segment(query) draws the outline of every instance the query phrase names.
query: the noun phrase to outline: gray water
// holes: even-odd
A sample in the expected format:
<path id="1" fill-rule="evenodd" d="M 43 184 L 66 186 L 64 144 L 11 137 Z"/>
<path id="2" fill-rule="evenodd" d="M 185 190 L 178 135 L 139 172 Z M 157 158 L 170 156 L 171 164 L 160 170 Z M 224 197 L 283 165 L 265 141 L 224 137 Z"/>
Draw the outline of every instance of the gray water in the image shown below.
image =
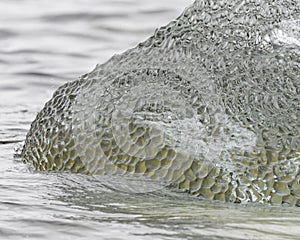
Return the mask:
<path id="1" fill-rule="evenodd" d="M 89 176 L 64 173 L 43 173 L 34 171 L 21 162 L 13 158 L 16 149 L 20 147 L 33 119 L 58 86 L 66 82 L 71 81 L 94 68 L 95 64 L 104 62 L 115 53 L 120 53 L 142 41 L 152 34 L 156 28 L 167 23 L 179 15 L 192 0 L 118 0 L 114 1 L 102 0 L 65 0 L 61 1 L 1 0 L 0 5 L 0 171 L 0 239 L 222 239 L 300 239 L 300 208 L 276 207 L 250 204 L 244 205 L 224 204 L 208 202 L 167 188 L 159 188 L 155 192 L 141 193 L 137 191 L 124 191 L 125 186 L 116 189 L 111 187 L 111 182 L 119 180 L 98 176 Z"/>

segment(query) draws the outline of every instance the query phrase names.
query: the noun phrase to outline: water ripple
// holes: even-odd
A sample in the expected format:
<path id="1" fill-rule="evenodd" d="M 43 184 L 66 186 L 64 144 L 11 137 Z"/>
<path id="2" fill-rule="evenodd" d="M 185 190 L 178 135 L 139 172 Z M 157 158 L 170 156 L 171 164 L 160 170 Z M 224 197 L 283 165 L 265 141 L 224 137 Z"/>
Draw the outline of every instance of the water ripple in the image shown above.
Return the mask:
<path id="1" fill-rule="evenodd" d="M 129 15 L 118 13 L 120 14 L 106 13 L 93 13 L 80 12 L 76 13 L 69 13 L 57 14 L 45 15 L 39 18 L 44 21 L 57 22 L 61 23 L 71 21 L 92 21 L 96 20 L 98 21 L 103 19 L 112 18 L 114 19 L 119 18 L 127 18 L 128 16 Z"/>

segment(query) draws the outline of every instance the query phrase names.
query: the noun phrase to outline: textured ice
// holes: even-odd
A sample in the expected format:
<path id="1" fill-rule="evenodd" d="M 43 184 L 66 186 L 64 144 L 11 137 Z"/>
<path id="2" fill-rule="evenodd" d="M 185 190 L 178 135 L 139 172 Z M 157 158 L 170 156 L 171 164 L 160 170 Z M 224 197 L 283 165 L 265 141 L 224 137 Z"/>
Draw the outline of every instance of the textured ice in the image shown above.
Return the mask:
<path id="1" fill-rule="evenodd" d="M 73 82 L 65 84 L 57 90 L 33 123 L 27 137 L 22 153 L 23 158 L 39 170 L 53 171 L 62 170 L 91 174 L 124 175 L 156 180 L 170 184 L 204 198 L 235 202 L 259 202 L 300 206 L 300 17 L 300 2 L 296 0 L 274 0 L 270 1 L 254 0 L 197 0 L 175 20 L 155 31 L 154 35 L 144 42 L 120 55 L 113 56 L 107 63 L 98 66 L 90 73 Z"/>

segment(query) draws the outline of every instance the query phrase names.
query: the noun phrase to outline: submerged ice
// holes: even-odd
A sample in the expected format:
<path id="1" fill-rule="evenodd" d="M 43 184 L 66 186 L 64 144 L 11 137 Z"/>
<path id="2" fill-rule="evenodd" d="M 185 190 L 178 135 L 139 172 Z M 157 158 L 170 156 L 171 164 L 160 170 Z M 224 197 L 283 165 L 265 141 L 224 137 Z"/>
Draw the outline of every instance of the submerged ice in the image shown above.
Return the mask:
<path id="1" fill-rule="evenodd" d="M 300 2 L 296 0 L 223 0 L 197 0 L 175 20 L 155 31 L 154 35 L 134 48 L 113 57 L 76 81 L 66 84 L 59 88 L 34 121 L 28 134 L 21 156 L 38 170 L 55 171 L 62 170 L 90 174 L 122 175 L 154 180 L 169 184 L 204 198 L 235 202 L 256 202 L 293 205 L 300 206 L 300 43 Z"/>

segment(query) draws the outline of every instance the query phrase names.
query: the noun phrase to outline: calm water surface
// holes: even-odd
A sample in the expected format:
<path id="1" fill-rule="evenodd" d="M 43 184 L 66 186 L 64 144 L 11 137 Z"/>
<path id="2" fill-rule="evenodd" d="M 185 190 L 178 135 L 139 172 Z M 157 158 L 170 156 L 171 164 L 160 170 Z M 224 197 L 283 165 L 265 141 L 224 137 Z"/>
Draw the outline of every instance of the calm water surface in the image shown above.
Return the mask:
<path id="1" fill-rule="evenodd" d="M 140 189 L 133 191 L 126 191 L 126 183 L 119 181 L 117 189 L 111 186 L 119 180 L 98 176 L 87 176 L 64 173 L 41 173 L 33 171 L 13 157 L 15 149 L 21 146 L 32 120 L 57 87 L 65 82 L 73 80 L 92 69 L 98 63 L 104 62 L 115 53 L 119 53 L 135 45 L 152 34 L 155 28 L 167 23 L 178 15 L 192 0 L 66 0 L 58 1 L 38 0 L 1 0 L 0 5 L 0 161 L 0 239 L 222 239 L 300 239 L 300 208 L 294 208 L 251 205 L 238 205 L 211 203 L 163 188 L 151 193 L 138 193 Z M 139 187 L 132 184 L 131 188 Z"/>

